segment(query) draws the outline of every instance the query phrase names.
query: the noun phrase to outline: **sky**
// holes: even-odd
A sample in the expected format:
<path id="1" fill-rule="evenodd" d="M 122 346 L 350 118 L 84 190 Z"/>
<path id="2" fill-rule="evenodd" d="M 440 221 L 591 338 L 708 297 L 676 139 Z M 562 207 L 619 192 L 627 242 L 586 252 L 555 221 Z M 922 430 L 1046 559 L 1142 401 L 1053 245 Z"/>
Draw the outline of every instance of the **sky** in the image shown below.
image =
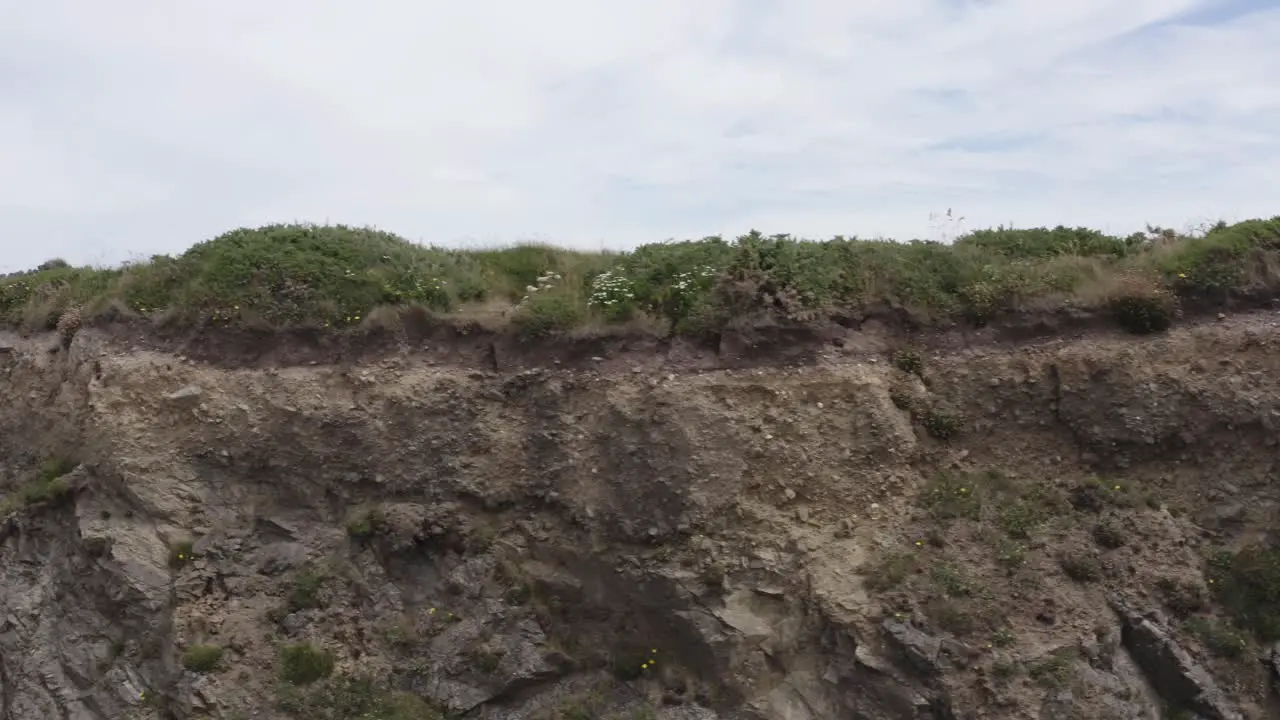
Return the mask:
<path id="1" fill-rule="evenodd" d="M 1280 214 L 1280 0 L 776 0 L 363 0 L 221 0 L 211 3 L 146 0 L 0 0 L 0 271 L 28 268 L 52 257 L 99 265 L 181 250 L 232 228 L 293 221 L 375 226 L 424 243 L 469 247 L 537 241 L 589 249 L 757 230 L 815 238 L 844 235 L 945 239 L 966 229 L 996 226 L 1084 225 L 1126 235 L 1148 223 L 1177 228 Z M 955 221 L 937 220 L 950 207 Z"/>

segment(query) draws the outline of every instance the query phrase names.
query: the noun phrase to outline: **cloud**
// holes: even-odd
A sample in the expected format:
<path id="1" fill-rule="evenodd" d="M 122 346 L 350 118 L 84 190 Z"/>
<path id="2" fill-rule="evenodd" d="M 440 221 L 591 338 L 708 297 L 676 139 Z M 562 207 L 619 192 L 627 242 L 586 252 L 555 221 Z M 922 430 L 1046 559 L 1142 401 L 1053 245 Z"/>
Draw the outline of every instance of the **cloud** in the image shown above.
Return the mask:
<path id="1" fill-rule="evenodd" d="M 807 235 L 929 236 L 929 214 L 953 206 L 971 225 L 1078 223 L 1126 233 L 1145 224 L 1274 215 L 1275 168 L 1280 166 L 1280 52 L 1280 8 L 1263 0 L 1086 0 L 1054 4 L 992 0 L 849 1 L 667 0 L 633 3 L 578 0 L 444 2 L 440 0 L 277 0 L 273 3 L 46 0 L 41 3 L 3 2 L 0 45 L 0 271 L 28 267 L 54 255 L 76 262 L 115 262 L 140 253 L 174 252 L 235 226 L 297 220 L 377 225 L 423 241 L 450 244 L 510 242 L 532 237 L 592 248 L 751 229 Z"/>

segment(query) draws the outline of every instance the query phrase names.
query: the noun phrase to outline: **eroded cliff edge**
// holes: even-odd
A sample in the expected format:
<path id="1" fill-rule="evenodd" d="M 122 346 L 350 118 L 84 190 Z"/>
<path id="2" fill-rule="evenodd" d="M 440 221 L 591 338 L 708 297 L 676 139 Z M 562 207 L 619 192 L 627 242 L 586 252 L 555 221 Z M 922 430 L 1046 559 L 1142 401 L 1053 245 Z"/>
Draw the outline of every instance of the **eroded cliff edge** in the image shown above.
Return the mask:
<path id="1" fill-rule="evenodd" d="M 1031 345 L 921 351 L 903 339 L 831 345 L 794 366 L 691 370 L 651 355 L 497 372 L 427 361 L 408 350 L 357 364 L 227 368 L 130 345 L 89 328 L 64 345 L 54 336 L 0 338 L 0 455 L 5 514 L 0 527 L 0 719 L 371 717 L 582 718 L 893 718 L 1268 717 L 1269 667 L 1257 658 L 1270 648 L 1225 612 L 1213 560 L 1243 547 L 1270 547 L 1275 523 L 1280 386 L 1277 315 L 1258 312 L 1182 327 L 1152 339 L 1095 336 Z"/>

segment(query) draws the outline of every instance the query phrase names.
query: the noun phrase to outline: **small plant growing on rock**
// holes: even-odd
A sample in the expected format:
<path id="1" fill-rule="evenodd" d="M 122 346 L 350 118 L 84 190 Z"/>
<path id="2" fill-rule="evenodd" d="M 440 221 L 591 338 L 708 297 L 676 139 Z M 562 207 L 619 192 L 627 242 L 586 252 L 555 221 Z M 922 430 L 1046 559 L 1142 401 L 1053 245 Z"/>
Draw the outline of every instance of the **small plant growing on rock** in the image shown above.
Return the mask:
<path id="1" fill-rule="evenodd" d="M 1029 668 L 1028 674 L 1037 684 L 1047 688 L 1059 688 L 1065 686 L 1071 678 L 1076 654 L 1073 648 L 1059 648 Z"/>
<path id="2" fill-rule="evenodd" d="M 938 440 L 948 440 L 959 434 L 965 422 L 962 414 L 952 410 L 936 407 L 929 410 L 922 421 L 928 434 Z"/>
<path id="3" fill-rule="evenodd" d="M 1095 542 L 1101 547 L 1105 549 L 1111 550 L 1119 548 L 1123 546 L 1125 541 L 1123 530 L 1116 524 L 1109 522 L 1103 522 L 1095 525 L 1092 532 L 1092 536 Z"/>
<path id="4" fill-rule="evenodd" d="M 918 503 L 930 512 L 935 519 L 941 520 L 964 519 L 976 520 L 980 517 L 982 506 L 981 494 L 973 477 L 942 471 L 937 474 L 918 498 Z"/>
<path id="5" fill-rule="evenodd" d="M 865 578 L 864 582 L 870 590 L 888 590 L 899 586 L 920 569 L 920 559 L 918 553 L 911 551 L 905 552 L 891 552 L 884 554 L 862 571 Z"/>
<path id="6" fill-rule="evenodd" d="M 220 645 L 208 644 L 200 644 L 188 647 L 182 657 L 182 665 L 189 671 L 200 673 L 208 673 L 217 669 L 223 655 L 223 649 Z"/>
<path id="7" fill-rule="evenodd" d="M 1236 552 L 1223 551 L 1211 556 L 1206 573 L 1209 587 L 1214 596 L 1242 627 L 1249 628 L 1263 643 L 1280 639 L 1280 550 L 1255 543 Z"/>
<path id="8" fill-rule="evenodd" d="M 1209 651 L 1216 656 L 1229 659 L 1238 659 L 1244 656 L 1250 645 L 1245 637 L 1227 624 L 1204 618 L 1192 618 L 1187 625 L 1188 629 L 1198 637 Z"/>
<path id="9" fill-rule="evenodd" d="M 996 544 L 996 559 L 998 564 L 1011 571 L 1023 565 L 1026 560 L 1026 547 L 1020 542 L 1007 538 L 1000 538 Z"/>
<path id="10" fill-rule="evenodd" d="M 1176 617 L 1185 618 L 1203 610 L 1207 607 L 1207 600 L 1200 586 L 1196 584 L 1169 577 L 1158 579 L 1156 588 L 1165 607 Z"/>
<path id="11" fill-rule="evenodd" d="M 999 523 L 1001 527 L 1011 539 L 1027 540 L 1031 533 L 1041 521 L 1040 514 L 1032 507 L 1024 503 L 1019 502 L 1003 509 L 1000 514 Z"/>
<path id="12" fill-rule="evenodd" d="M 177 569 L 183 567 L 193 559 L 193 540 L 185 538 L 172 542 L 169 549 L 169 564 L 171 568 Z"/>
<path id="13" fill-rule="evenodd" d="M 319 593 L 328 576 L 322 570 L 313 566 L 308 566 L 301 569 L 294 578 L 291 590 L 287 600 L 287 606 L 288 612 L 296 612 L 321 607 Z"/>
<path id="14" fill-rule="evenodd" d="M 76 463 L 65 457 L 55 456 L 47 459 L 42 463 L 39 471 L 16 492 L 0 501 L 0 518 L 14 510 L 40 505 L 57 505 L 70 498 L 74 490 L 65 477 L 76 467 Z"/>
<path id="15" fill-rule="evenodd" d="M 1064 573 L 1071 579 L 1077 582 L 1093 582 L 1099 580 L 1102 575 L 1102 569 L 1100 561 L 1094 555 L 1083 552 L 1065 552 L 1059 558 L 1059 563 Z"/>
<path id="16" fill-rule="evenodd" d="M 486 674 L 491 674 L 495 672 L 499 669 L 503 657 L 502 653 L 486 648 L 478 648 L 469 653 L 473 667 L 480 672 Z"/>
<path id="17" fill-rule="evenodd" d="M 899 349 L 894 355 L 893 360 L 894 365 L 900 370 L 906 373 L 919 376 L 923 370 L 923 360 L 919 353 L 915 350 L 910 348 Z"/>
<path id="18" fill-rule="evenodd" d="M 348 535 L 353 539 L 362 540 L 369 538 L 380 532 L 384 524 L 384 518 L 380 509 L 372 507 L 359 509 L 349 517 L 346 526 Z"/>
<path id="19" fill-rule="evenodd" d="M 306 685 L 322 679 L 332 674 L 335 662 L 334 656 L 330 651 L 315 647 L 308 643 L 286 645 L 280 652 L 280 671 L 282 679 L 293 685 Z"/>
<path id="20" fill-rule="evenodd" d="M 908 389 L 902 384 L 895 383 L 889 390 L 889 396 L 892 403 L 899 409 L 910 412 L 914 409 L 914 404 L 912 395 Z"/>

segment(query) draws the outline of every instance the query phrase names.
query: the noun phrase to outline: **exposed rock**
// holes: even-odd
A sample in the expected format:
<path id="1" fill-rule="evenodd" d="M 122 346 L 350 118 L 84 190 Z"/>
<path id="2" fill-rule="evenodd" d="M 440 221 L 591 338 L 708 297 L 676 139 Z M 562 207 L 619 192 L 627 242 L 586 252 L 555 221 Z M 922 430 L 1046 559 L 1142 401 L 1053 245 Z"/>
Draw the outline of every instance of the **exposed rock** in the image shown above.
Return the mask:
<path id="1" fill-rule="evenodd" d="M 966 335 L 920 337 L 941 344 L 911 377 L 865 356 L 891 347 L 850 328 L 843 351 L 818 359 L 796 352 L 798 366 L 719 370 L 678 364 L 687 347 L 659 359 L 603 347 L 532 372 L 480 372 L 450 365 L 450 348 L 433 343 L 432 355 L 334 368 L 310 356 L 293 365 L 221 368 L 214 362 L 127 351 L 90 326 L 56 355 L 40 339 L 15 341 L 0 374 L 0 651 L 0 718 L 317 718 L 361 698 L 340 684 L 368 675 L 384 701 L 389 681 L 432 705 L 498 720 L 550 717 L 823 720 L 827 718 L 1152 718 L 1158 705 L 1134 660 L 1166 696 L 1205 717 L 1238 718 L 1266 698 L 1261 666 L 1233 668 L 1216 688 L 1207 673 L 1225 671 L 1213 658 L 1199 668 L 1155 620 L 1130 615 L 1119 634 L 1099 630 L 1115 620 L 1096 600 L 1102 590 L 1152 598 L 1169 578 L 1203 587 L 1202 554 L 1263 530 L 1275 476 L 1270 420 L 1280 408 L 1280 357 L 1260 345 L 1241 346 L 1250 319 L 1176 329 L 1154 340 L 1094 336 L 1011 348 Z M 287 696 L 281 683 L 283 651 L 296 643 L 333 660 L 332 674 Z M 931 407 L 963 408 L 962 446 L 928 436 L 922 416 Z M 1079 582 L 1060 572 L 1057 555 L 1080 547 L 1098 555 L 1103 572 Z M 83 468 L 49 481 L 43 465 L 65 452 Z M 205 644 L 224 650 L 212 669 L 183 655 Z M 1094 527 L 1121 528 L 1125 542 L 1094 544 Z M 1191 362 L 1240 346 L 1229 364 Z M 757 352 L 730 339 L 733 356 Z"/>
<path id="2" fill-rule="evenodd" d="M 1122 622 L 1122 641 L 1158 693 L 1167 701 L 1178 707 L 1186 708 L 1210 720 L 1243 720 L 1243 716 L 1231 704 L 1206 671 L 1195 662 L 1161 626 L 1113 601 L 1113 605 Z"/>

